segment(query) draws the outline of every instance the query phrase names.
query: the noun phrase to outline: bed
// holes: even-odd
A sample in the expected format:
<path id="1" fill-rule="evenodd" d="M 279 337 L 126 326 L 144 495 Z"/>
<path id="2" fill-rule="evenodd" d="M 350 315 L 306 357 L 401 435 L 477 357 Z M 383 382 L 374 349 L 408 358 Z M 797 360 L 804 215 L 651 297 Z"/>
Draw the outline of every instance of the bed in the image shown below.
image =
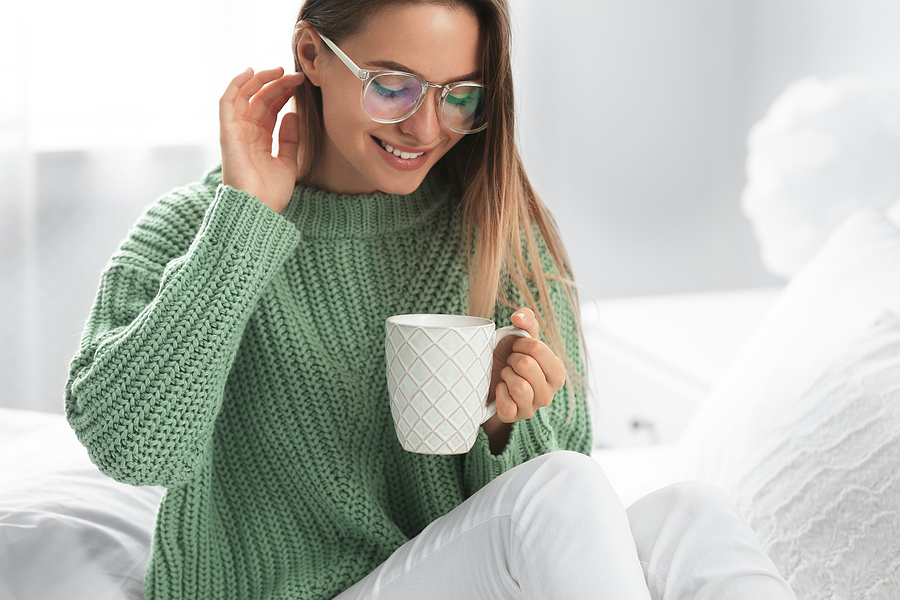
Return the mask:
<path id="1" fill-rule="evenodd" d="M 616 448 L 596 451 L 625 504 L 668 482 L 688 479 L 706 481 L 722 488 L 740 509 L 800 599 L 900 599 L 900 231 L 881 209 L 865 208 L 842 221 L 808 263 L 795 274 L 770 305 L 673 444 L 656 448 Z"/>
<path id="2" fill-rule="evenodd" d="M 684 479 L 706 480 L 724 489 L 748 519 L 764 546 L 801 599 L 900 598 L 900 230 L 879 210 L 865 209 L 846 219 L 807 265 L 780 291 L 747 305 L 752 317 L 733 315 L 749 331 L 708 389 L 690 388 L 696 401 L 684 423 L 658 443 L 612 446 L 602 440 L 594 452 L 625 504 L 667 483 Z M 132 487 L 110 480 L 97 471 L 61 416 L 0 408 L 0 599 L 139 599 L 156 508 L 164 490 Z M 608 339 L 591 329 L 587 336 L 596 378 L 610 372 Z M 686 388 L 669 385 L 671 377 L 643 390 L 657 404 L 684 401 Z M 615 397 L 611 388 L 596 384 L 598 406 L 631 400 Z M 601 432 L 606 413 L 597 412 Z"/>

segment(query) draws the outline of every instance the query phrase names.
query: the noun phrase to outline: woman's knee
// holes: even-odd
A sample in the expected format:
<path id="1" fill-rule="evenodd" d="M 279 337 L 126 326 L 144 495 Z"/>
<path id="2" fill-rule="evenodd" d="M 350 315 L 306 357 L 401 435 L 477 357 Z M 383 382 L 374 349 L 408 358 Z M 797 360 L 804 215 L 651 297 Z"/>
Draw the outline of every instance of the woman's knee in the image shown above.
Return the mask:
<path id="1" fill-rule="evenodd" d="M 562 450 L 548 453 L 533 459 L 526 464 L 534 464 L 533 473 L 540 477 L 561 482 L 574 483 L 583 483 L 595 481 L 608 481 L 599 463 L 589 456 L 572 451 Z"/>
<path id="2" fill-rule="evenodd" d="M 663 488 L 637 501 L 626 509 L 638 555 L 645 568 L 654 597 L 687 598 L 703 597 L 756 598 L 792 598 L 790 589 L 780 576 L 771 560 L 763 551 L 755 534 L 725 493 L 712 485 L 695 482 L 684 482 Z"/>
<path id="3" fill-rule="evenodd" d="M 635 502 L 626 509 L 634 536 L 639 546 L 653 545 L 656 539 L 665 532 L 677 532 L 682 535 L 689 531 L 714 531 L 726 524 L 730 526 L 740 526 L 742 518 L 726 494 L 715 486 L 703 482 L 687 481 L 669 485 L 649 494 Z"/>
<path id="4" fill-rule="evenodd" d="M 700 520 L 704 519 L 712 523 L 730 522 L 737 526 L 745 526 L 745 519 L 729 497 L 723 490 L 711 484 L 693 481 L 674 485 L 678 486 L 675 492 L 676 498 L 685 506 L 690 508 L 695 519 Z"/>
<path id="5" fill-rule="evenodd" d="M 581 508 L 588 510 L 601 510 L 605 507 L 614 507 L 621 509 L 621 503 L 616 493 L 599 464 L 592 458 L 583 454 L 569 451 L 556 451 L 541 456 L 530 461 L 531 472 L 528 477 L 528 482 L 523 488 L 523 493 L 527 495 L 539 496 L 542 503 L 548 505 L 558 505 L 561 510 L 571 514 Z"/>
<path id="6" fill-rule="evenodd" d="M 706 511 L 716 511 L 724 509 L 730 510 L 731 502 L 725 493 L 714 485 L 697 481 L 683 481 L 666 486 L 648 495 L 647 498 L 651 498 L 665 506 L 674 507 L 684 507 L 690 510 L 695 514 Z"/>

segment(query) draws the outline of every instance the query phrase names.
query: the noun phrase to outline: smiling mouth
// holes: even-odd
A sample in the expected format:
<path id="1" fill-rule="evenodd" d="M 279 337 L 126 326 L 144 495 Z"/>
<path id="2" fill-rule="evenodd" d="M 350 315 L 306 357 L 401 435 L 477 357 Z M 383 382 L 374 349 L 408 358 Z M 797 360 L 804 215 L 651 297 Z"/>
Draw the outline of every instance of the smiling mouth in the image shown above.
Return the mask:
<path id="1" fill-rule="evenodd" d="M 384 150 L 395 155 L 397 157 L 404 159 L 413 159 L 418 157 L 424 154 L 426 152 L 422 152 L 414 153 L 404 152 L 394 148 L 382 140 L 375 138 Z"/>

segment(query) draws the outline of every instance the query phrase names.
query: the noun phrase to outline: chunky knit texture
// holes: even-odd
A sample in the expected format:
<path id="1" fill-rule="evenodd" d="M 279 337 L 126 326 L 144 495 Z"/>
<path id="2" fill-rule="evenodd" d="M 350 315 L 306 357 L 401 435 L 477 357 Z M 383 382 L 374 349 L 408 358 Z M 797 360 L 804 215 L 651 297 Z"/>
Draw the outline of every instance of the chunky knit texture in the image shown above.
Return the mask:
<path id="1" fill-rule="evenodd" d="M 101 471 L 125 483 L 168 487 L 159 511 L 146 587 L 146 599 L 328 599 L 364 576 L 405 542 L 505 470 L 541 454 L 563 448 L 589 453 L 591 430 L 584 400 L 579 397 L 572 421 L 560 430 L 570 412 L 567 389 L 561 390 L 554 404 L 515 426 L 504 453 L 492 456 L 484 431 L 466 456 L 430 456 L 403 452 L 393 430 L 385 375 L 384 320 L 394 314 L 421 312 L 465 314 L 467 289 L 456 197 L 431 174 L 413 195 L 342 196 L 299 187 L 280 216 L 249 195 L 221 184 L 221 170 L 214 170 L 200 183 L 173 191 L 148 209 L 106 267 L 79 351 L 72 363 L 66 393 L 67 418 Z M 573 316 L 561 289 L 551 299 L 562 318 L 570 353 L 579 356 Z M 505 326 L 512 310 L 499 306 L 493 318 Z"/>

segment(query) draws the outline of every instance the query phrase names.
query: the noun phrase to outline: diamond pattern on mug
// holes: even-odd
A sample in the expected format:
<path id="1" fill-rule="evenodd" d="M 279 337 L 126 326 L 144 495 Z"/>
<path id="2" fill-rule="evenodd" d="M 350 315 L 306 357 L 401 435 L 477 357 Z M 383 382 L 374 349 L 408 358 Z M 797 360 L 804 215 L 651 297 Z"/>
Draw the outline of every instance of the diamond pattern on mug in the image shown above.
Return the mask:
<path id="1" fill-rule="evenodd" d="M 405 374 L 405 370 L 399 360 L 394 360 L 388 368 L 389 384 L 392 380 L 393 385 L 397 385 L 403 378 Z"/>
<path id="2" fill-rule="evenodd" d="M 458 432 L 453 434 L 445 443 L 448 448 L 455 448 L 466 447 L 474 442 L 474 437 L 477 436 L 477 430 L 467 438 L 465 437 Z"/>
<path id="3" fill-rule="evenodd" d="M 403 394 L 405 398 L 412 398 L 414 394 L 418 391 L 419 387 L 406 373 L 403 377 L 398 384 L 398 391 Z"/>
<path id="4" fill-rule="evenodd" d="M 413 447 L 420 448 L 425 447 L 424 443 L 424 439 L 419 436 L 414 430 L 409 430 L 405 435 L 407 439 L 409 444 Z"/>
<path id="5" fill-rule="evenodd" d="M 409 344 L 403 343 L 397 352 L 397 357 L 400 364 L 404 369 L 408 369 L 416 359 L 417 355 L 414 349 Z"/>
<path id="6" fill-rule="evenodd" d="M 478 363 L 479 363 L 479 358 L 472 350 L 470 346 L 464 346 L 452 355 L 452 359 L 465 370 L 467 370 Z"/>
<path id="7" fill-rule="evenodd" d="M 408 369 L 408 376 L 417 386 L 421 386 L 432 377 L 432 372 L 428 365 L 422 359 L 416 359 Z"/>
<path id="8" fill-rule="evenodd" d="M 423 441 L 427 440 L 431 434 L 431 429 L 421 418 L 413 424 L 412 431 L 418 435 Z"/>
<path id="9" fill-rule="evenodd" d="M 448 440 L 453 437 L 453 435 L 457 433 L 456 427 L 448 421 L 442 420 L 438 425 L 434 427 L 434 432 L 444 441 Z"/>
<path id="10" fill-rule="evenodd" d="M 422 358 L 426 363 L 434 368 L 434 365 L 439 365 L 447 360 L 447 356 L 440 346 L 432 345 L 428 347 L 428 348 L 421 352 Z"/>
<path id="11" fill-rule="evenodd" d="M 432 377 L 421 388 L 427 397 L 435 400 L 441 397 L 446 392 L 447 388 L 442 382 L 437 379 Z"/>
<path id="12" fill-rule="evenodd" d="M 428 436 L 423 441 L 424 446 L 433 454 L 440 454 L 446 448 L 446 441 L 434 432 L 430 432 Z"/>
<path id="13" fill-rule="evenodd" d="M 451 360 L 448 359 L 436 369 L 435 376 L 445 387 L 449 392 L 458 381 L 463 378 L 463 370 Z M 463 397 L 458 394 L 455 394 L 458 398 Z"/>
<path id="14" fill-rule="evenodd" d="M 489 390 L 490 382 L 487 377 L 480 380 L 476 386 L 477 393 L 477 397 L 483 398 L 487 398 Z"/>
<path id="15" fill-rule="evenodd" d="M 416 350 L 421 351 L 429 347 L 434 344 L 434 340 L 430 339 L 424 329 L 416 329 L 408 338 L 409 345 Z"/>
<path id="16" fill-rule="evenodd" d="M 455 354 L 461 349 L 465 347 L 471 340 L 471 336 L 466 336 L 463 332 L 453 330 L 446 332 L 438 341 L 440 347 L 446 354 L 451 356 Z"/>
<path id="17" fill-rule="evenodd" d="M 436 408 L 432 405 L 422 416 L 422 421 L 428 425 L 428 427 L 434 430 L 438 430 L 441 424 L 446 423 L 444 418 Z"/>
<path id="18" fill-rule="evenodd" d="M 471 417 L 464 409 L 462 406 L 450 415 L 446 417 L 446 422 L 452 425 L 453 429 L 462 429 Z"/>

